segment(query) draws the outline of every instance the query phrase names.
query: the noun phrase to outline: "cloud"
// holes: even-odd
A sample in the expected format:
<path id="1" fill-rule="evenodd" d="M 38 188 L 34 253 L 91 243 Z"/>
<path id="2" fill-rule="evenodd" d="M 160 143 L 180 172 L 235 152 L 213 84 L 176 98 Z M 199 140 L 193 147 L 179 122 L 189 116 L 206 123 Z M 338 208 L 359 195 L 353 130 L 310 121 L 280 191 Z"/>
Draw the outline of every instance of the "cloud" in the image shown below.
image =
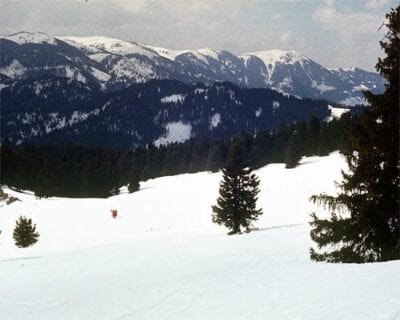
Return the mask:
<path id="1" fill-rule="evenodd" d="M 325 4 L 317 8 L 312 15 L 313 19 L 318 22 L 327 30 L 337 32 L 341 40 L 347 43 L 355 40 L 361 37 L 367 37 L 377 33 L 378 29 L 384 20 L 381 16 L 375 14 L 364 12 L 340 12 L 335 9 L 334 5 L 334 1 L 330 0 L 331 1 L 325 1 Z"/>
<path id="2" fill-rule="evenodd" d="M 366 2 L 365 6 L 369 9 L 375 9 L 380 8 L 384 6 L 389 3 L 389 0 L 370 0 Z"/>
<path id="3" fill-rule="evenodd" d="M 384 21 L 383 15 L 374 14 L 369 12 L 339 11 L 335 8 L 335 1 L 326 1 L 315 10 L 312 15 L 313 20 L 320 24 L 323 29 L 333 33 L 332 38 L 336 37 L 334 46 L 341 49 L 336 51 L 336 55 L 332 53 L 331 61 L 338 65 L 344 66 L 359 65 L 367 65 L 368 61 L 376 62 L 381 53 L 378 43 L 385 31 L 384 28 L 378 29 Z"/>
<path id="4" fill-rule="evenodd" d="M 336 9 L 334 0 L 315 1 L 297 0 L 92 0 L 86 1 L 82 0 L 1 0 L 0 19 L 0 32 L 11 33 L 23 30 L 35 32 L 39 31 L 54 35 L 90 36 L 99 35 L 140 42 L 173 49 L 194 49 L 203 48 L 224 49 L 237 53 L 249 52 L 270 49 L 283 49 L 300 51 L 319 62 L 332 66 L 356 66 L 372 69 L 379 47 L 378 42 L 382 35 L 376 31 L 383 21 L 384 9 L 375 9 L 369 12 L 365 5 L 376 6 L 382 4 L 382 0 L 349 1 L 345 8 L 342 1 L 338 2 Z"/>

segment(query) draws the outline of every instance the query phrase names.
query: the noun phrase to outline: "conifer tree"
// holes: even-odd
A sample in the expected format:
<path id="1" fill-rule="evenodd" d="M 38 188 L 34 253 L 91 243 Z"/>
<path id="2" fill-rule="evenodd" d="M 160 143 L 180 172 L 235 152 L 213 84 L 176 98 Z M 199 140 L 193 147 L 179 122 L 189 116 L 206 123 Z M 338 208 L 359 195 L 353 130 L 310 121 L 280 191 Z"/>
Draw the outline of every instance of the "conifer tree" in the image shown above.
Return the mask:
<path id="1" fill-rule="evenodd" d="M 312 116 L 308 122 L 304 145 L 305 149 L 305 155 L 309 156 L 317 154 L 320 134 L 321 129 L 319 119 L 313 116 Z"/>
<path id="2" fill-rule="evenodd" d="M 136 175 L 131 178 L 129 183 L 128 188 L 129 193 L 132 193 L 138 191 L 140 189 L 140 185 L 138 177 Z"/>
<path id="3" fill-rule="evenodd" d="M 376 68 L 387 81 L 386 91 L 379 96 L 366 91 L 365 95 L 370 105 L 364 110 L 349 132 L 349 138 L 354 152 L 344 151 L 350 172 L 343 174 L 343 179 L 341 183 L 341 193 L 335 197 L 324 194 L 312 197 L 313 201 L 324 205 L 332 211 L 330 219 L 320 219 L 312 213 L 312 225 L 311 237 L 316 243 L 319 249 L 329 247 L 323 252 L 318 252 L 311 248 L 311 259 L 319 261 L 338 262 L 353 262 L 357 263 L 400 259 L 399 196 L 400 192 L 399 155 L 399 74 L 400 40 L 399 36 L 400 28 L 400 5 L 385 16 L 387 20 L 386 25 L 388 31 L 385 38 L 380 43 L 386 55 L 385 59 L 379 59 Z"/>
<path id="4" fill-rule="evenodd" d="M 290 136 L 285 155 L 285 158 L 286 168 L 293 168 L 297 166 L 301 158 L 302 154 L 302 142 L 300 133 L 298 131 L 294 131 L 291 136 Z"/>
<path id="5" fill-rule="evenodd" d="M 217 205 L 211 206 L 214 213 L 212 218 L 213 222 L 220 225 L 224 225 L 231 230 L 228 234 L 240 233 L 242 227 L 248 230 L 251 222 L 257 220 L 258 216 L 262 214 L 262 210 L 256 208 L 257 196 L 259 192 L 259 180 L 257 176 L 251 172 L 250 168 L 246 166 L 245 155 L 243 148 L 242 143 L 239 139 L 235 139 L 231 144 L 228 151 L 228 157 L 225 166 L 222 171 L 223 173 L 223 178 L 220 184 L 219 197 L 217 200 Z"/>
<path id="6" fill-rule="evenodd" d="M 18 220 L 16 222 L 16 226 L 13 233 L 13 237 L 15 241 L 16 246 L 22 248 L 28 247 L 34 244 L 38 241 L 39 235 L 39 234 L 36 230 L 36 225 L 32 225 L 32 220 L 23 216 L 20 216 Z"/>

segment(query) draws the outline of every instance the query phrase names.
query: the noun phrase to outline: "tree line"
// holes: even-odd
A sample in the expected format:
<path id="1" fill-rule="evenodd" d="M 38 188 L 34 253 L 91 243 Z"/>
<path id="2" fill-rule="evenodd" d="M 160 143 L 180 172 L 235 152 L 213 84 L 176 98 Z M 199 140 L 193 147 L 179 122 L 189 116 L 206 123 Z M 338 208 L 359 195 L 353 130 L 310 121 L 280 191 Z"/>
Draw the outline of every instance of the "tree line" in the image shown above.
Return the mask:
<path id="1" fill-rule="evenodd" d="M 130 191 L 138 190 L 138 182 L 162 176 L 203 171 L 215 172 L 223 168 L 232 139 L 214 140 L 208 138 L 190 139 L 184 143 L 178 143 L 157 147 L 153 145 L 138 148 L 133 151 L 120 151 L 74 145 L 55 145 L 37 146 L 26 144 L 14 149 L 4 140 L 1 149 L 1 183 L 20 189 L 33 190 L 37 196 L 104 197 L 117 193 L 120 186 L 130 184 Z M 346 131 L 352 121 L 352 115 L 347 114 L 338 119 L 322 124 L 316 117 L 311 117 L 308 122 L 304 121 L 289 125 L 281 124 L 277 130 L 260 132 L 255 135 L 244 133 L 240 134 L 248 164 L 253 170 L 270 163 L 286 162 L 288 168 L 295 167 L 302 155 L 326 155 L 331 151 L 347 147 Z"/>

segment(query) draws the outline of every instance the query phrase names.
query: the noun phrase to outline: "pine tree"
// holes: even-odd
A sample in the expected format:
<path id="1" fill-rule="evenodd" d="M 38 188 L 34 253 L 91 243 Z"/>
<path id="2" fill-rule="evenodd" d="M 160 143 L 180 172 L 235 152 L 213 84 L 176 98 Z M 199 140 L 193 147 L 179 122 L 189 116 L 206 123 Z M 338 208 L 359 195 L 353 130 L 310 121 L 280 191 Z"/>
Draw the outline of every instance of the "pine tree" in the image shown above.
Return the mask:
<path id="1" fill-rule="evenodd" d="M 259 180 L 257 176 L 251 172 L 250 168 L 246 167 L 245 154 L 243 148 L 242 143 L 239 139 L 235 139 L 231 144 L 228 151 L 228 157 L 223 171 L 223 178 L 220 184 L 219 197 L 217 200 L 217 205 L 211 206 L 214 213 L 212 218 L 213 222 L 220 225 L 224 225 L 232 231 L 227 234 L 241 233 L 241 227 L 248 229 L 251 222 L 257 220 L 258 216 L 262 214 L 262 210 L 256 208 L 257 196 L 259 192 Z"/>
<path id="2" fill-rule="evenodd" d="M 294 131 L 291 136 L 290 136 L 285 155 L 285 158 L 286 168 L 293 168 L 297 166 L 301 158 L 302 154 L 302 144 L 301 135 L 298 131 Z"/>
<path id="3" fill-rule="evenodd" d="M 316 155 L 318 151 L 318 147 L 320 134 L 321 131 L 319 119 L 313 116 L 312 116 L 308 122 L 304 145 L 305 145 L 305 155 L 309 156 Z"/>
<path id="4" fill-rule="evenodd" d="M 318 261 L 339 262 L 362 262 L 385 261 L 400 258 L 399 196 L 400 192 L 399 155 L 399 73 L 400 41 L 399 37 L 400 27 L 400 5 L 386 15 L 388 32 L 384 40 L 379 43 L 387 56 L 383 59 L 379 59 L 376 68 L 387 81 L 386 91 L 380 95 L 375 95 L 370 92 L 364 93 L 371 107 L 365 109 L 350 129 L 349 138 L 354 152 L 344 151 L 349 168 L 349 173 L 343 173 L 343 179 L 341 183 L 341 193 L 335 197 L 329 196 L 324 194 L 312 197 L 313 201 L 324 205 L 332 211 L 330 219 L 320 219 L 312 213 L 312 225 L 311 237 L 316 243 L 319 249 L 326 247 L 333 249 L 320 253 L 311 248 L 311 258 Z"/>
<path id="5" fill-rule="evenodd" d="M 13 237 L 15 241 L 16 246 L 22 248 L 28 247 L 34 244 L 38 241 L 39 235 L 39 234 L 36 230 L 36 225 L 32 225 L 32 220 L 23 216 L 20 216 L 18 220 L 16 222 L 16 226 L 13 233 Z"/>
<path id="6" fill-rule="evenodd" d="M 140 183 L 137 175 L 134 175 L 130 180 L 128 187 L 129 194 L 137 191 L 140 189 Z"/>

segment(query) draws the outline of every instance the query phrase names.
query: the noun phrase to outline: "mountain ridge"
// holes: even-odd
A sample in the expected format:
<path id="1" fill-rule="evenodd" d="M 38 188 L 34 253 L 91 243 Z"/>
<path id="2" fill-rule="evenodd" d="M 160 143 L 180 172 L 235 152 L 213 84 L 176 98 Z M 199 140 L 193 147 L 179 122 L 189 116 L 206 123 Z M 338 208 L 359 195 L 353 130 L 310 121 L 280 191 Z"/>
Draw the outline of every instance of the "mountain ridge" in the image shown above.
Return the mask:
<path id="1" fill-rule="evenodd" d="M 326 68 L 297 51 L 273 50 L 265 50 L 236 55 L 226 50 L 216 50 L 205 48 L 194 50 L 175 50 L 147 45 L 143 43 L 99 36 L 87 37 L 52 36 L 42 33 L 19 32 L 0 38 L 2 50 L 0 73 L 16 80 L 45 74 L 51 72 L 59 76 L 69 77 L 82 82 L 94 82 L 104 90 L 118 90 L 135 83 L 145 82 L 151 79 L 175 79 L 185 83 L 200 82 L 210 84 L 216 81 L 228 81 L 242 87 L 251 87 L 270 88 L 285 94 L 314 99 L 324 99 L 332 102 L 350 105 L 365 103 L 361 90 L 370 90 L 376 93 L 384 91 L 384 79 L 378 74 L 356 68 L 345 69 L 341 68 L 333 69 Z"/>

